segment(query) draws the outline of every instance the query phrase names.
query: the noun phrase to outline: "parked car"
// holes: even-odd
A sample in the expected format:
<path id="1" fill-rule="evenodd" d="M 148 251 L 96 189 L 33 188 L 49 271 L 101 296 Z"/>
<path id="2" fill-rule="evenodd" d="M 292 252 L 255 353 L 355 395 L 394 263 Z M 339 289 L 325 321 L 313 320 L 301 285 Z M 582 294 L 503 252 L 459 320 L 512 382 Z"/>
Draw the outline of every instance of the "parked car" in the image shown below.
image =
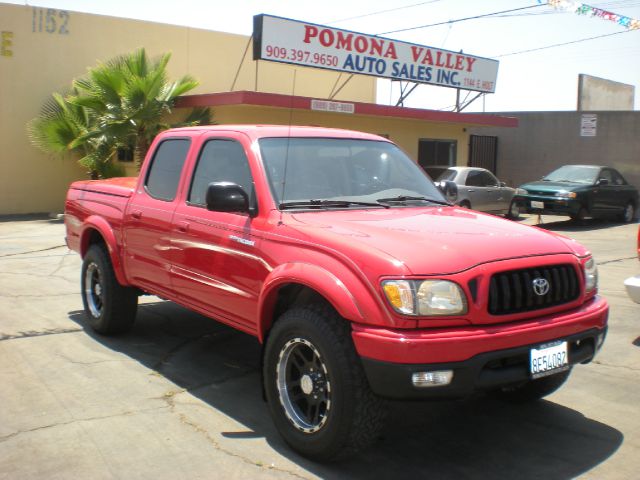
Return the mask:
<path id="1" fill-rule="evenodd" d="M 440 175 L 450 167 L 449 165 L 435 165 L 433 166 L 421 166 L 424 171 L 431 177 L 431 179 L 435 181 Z"/>
<path id="2" fill-rule="evenodd" d="M 625 280 L 625 286 L 628 294 L 631 299 L 636 303 L 640 303 L 640 274 Z M 638 229 L 637 248 L 638 258 L 640 261 L 640 225 Z"/>
<path id="3" fill-rule="evenodd" d="M 65 217 L 67 245 L 82 256 L 80 291 L 88 325 L 101 334 L 118 334 L 133 328 L 140 293 L 155 294 L 255 337 L 260 342 L 263 389 L 246 393 L 265 398 L 276 428 L 292 449 L 318 461 L 350 456 L 377 439 L 384 424 L 386 398 L 422 400 L 468 396 L 476 392 L 490 392 L 510 402 L 536 401 L 561 387 L 575 366 L 592 361 L 605 340 L 609 310 L 607 301 L 598 294 L 596 261 L 583 245 L 547 231 L 449 205 L 427 175 L 391 141 L 375 135 L 334 129 L 281 126 L 217 126 L 170 129 L 156 136 L 137 177 L 73 182 L 66 196 Z"/>
<path id="4" fill-rule="evenodd" d="M 540 180 L 521 185 L 516 200 L 522 210 L 528 213 L 541 213 L 551 215 L 568 215 L 574 220 L 582 221 L 588 217 L 615 217 L 626 223 L 631 222 L 635 217 L 638 206 L 638 190 L 627 182 L 619 172 L 612 167 L 589 165 L 565 165 L 555 170 Z"/>
<path id="5" fill-rule="evenodd" d="M 504 182 L 499 181 L 488 169 L 473 167 L 449 167 L 437 178 L 436 182 L 452 181 L 457 184 L 457 197 L 454 203 L 463 207 L 494 214 L 503 214 L 510 218 L 517 218 L 519 214 L 519 208 L 517 203 L 513 201 L 516 189 L 507 186 Z"/>

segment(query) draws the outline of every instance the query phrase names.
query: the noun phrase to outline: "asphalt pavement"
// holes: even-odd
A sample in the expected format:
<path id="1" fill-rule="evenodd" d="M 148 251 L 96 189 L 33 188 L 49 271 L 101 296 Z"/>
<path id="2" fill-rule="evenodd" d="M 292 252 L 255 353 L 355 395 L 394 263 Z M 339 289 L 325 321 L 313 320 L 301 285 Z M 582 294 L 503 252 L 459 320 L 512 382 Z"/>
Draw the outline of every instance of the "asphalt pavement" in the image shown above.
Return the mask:
<path id="1" fill-rule="evenodd" d="M 145 479 L 324 478 L 551 479 L 635 479 L 640 471 L 640 306 L 631 302 L 624 291 L 623 280 L 640 272 L 640 264 L 634 250 L 638 224 L 623 225 L 594 221 L 578 226 L 563 217 L 544 217 L 542 227 L 576 239 L 590 248 L 599 264 L 600 291 L 611 303 L 609 335 L 600 354 L 592 364 L 577 366 L 565 387 L 541 402 L 523 406 L 508 405 L 487 397 L 422 403 L 392 402 L 389 422 L 376 446 L 350 460 L 325 466 L 308 461 L 289 450 L 275 431 L 262 396 L 259 371 L 260 347 L 255 339 L 155 297 L 143 297 L 133 332 L 115 338 L 93 334 L 84 318 L 79 290 L 80 258 L 64 246 L 64 226 L 60 220 L 34 219 L 0 219 L 0 479 Z M 536 217 L 525 217 L 523 223 L 536 223 Z"/>

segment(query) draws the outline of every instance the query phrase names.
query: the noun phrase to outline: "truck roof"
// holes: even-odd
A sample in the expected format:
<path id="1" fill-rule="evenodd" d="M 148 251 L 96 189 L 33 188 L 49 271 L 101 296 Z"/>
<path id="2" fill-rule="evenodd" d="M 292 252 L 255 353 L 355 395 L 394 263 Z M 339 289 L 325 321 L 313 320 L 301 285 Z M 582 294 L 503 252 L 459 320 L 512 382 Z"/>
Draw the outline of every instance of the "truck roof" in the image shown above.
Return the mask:
<path id="1" fill-rule="evenodd" d="M 254 139 L 269 137 L 315 137 L 346 138 L 368 140 L 380 140 L 389 141 L 385 138 L 377 135 L 357 131 L 341 129 L 308 126 L 268 125 L 214 125 L 176 128 L 165 131 L 163 135 L 179 133 L 187 133 L 196 134 L 207 132 L 212 132 L 233 131 L 243 133 Z"/>

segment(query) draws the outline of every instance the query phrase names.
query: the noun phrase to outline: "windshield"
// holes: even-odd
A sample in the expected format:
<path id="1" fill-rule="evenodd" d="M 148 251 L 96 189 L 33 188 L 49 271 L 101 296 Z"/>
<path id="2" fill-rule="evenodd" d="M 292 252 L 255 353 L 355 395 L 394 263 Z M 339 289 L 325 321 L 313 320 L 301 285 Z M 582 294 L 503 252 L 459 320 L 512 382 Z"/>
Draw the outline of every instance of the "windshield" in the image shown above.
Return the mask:
<path id="1" fill-rule="evenodd" d="M 595 183 L 600 168 L 593 166 L 583 166 L 567 165 L 559 168 L 543 178 L 544 181 L 566 182 L 584 184 L 591 184 Z"/>
<path id="2" fill-rule="evenodd" d="M 441 203 L 446 202 L 443 196 L 423 171 L 396 146 L 388 142 L 348 139 L 318 138 L 264 138 L 259 140 L 261 154 L 273 194 L 277 204 L 315 200 L 341 201 L 331 203 L 323 202 L 322 205 L 344 206 L 348 202 L 369 202 L 375 207 L 379 201 L 397 200 L 393 207 L 402 202 L 431 200 Z"/>

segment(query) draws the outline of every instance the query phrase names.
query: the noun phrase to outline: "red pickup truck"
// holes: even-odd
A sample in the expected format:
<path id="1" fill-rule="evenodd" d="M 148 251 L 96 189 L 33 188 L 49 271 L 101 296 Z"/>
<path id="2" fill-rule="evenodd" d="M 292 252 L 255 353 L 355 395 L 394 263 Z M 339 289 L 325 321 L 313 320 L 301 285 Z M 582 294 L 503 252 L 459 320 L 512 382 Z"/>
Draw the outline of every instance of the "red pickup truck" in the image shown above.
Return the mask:
<path id="1" fill-rule="evenodd" d="M 133 327 L 139 294 L 156 294 L 256 337 L 263 345 L 263 388 L 277 429 L 291 447 L 309 458 L 326 460 L 349 456 L 375 440 L 385 420 L 385 399 L 423 399 L 466 396 L 481 390 L 515 402 L 539 399 L 557 389 L 567 378 L 574 364 L 590 362 L 604 341 L 608 316 L 608 303 L 597 294 L 597 269 L 589 252 L 578 243 L 553 233 L 450 205 L 424 172 L 393 143 L 376 135 L 324 128 L 244 125 L 171 129 L 156 137 L 138 178 L 74 182 L 67 193 L 65 220 L 68 246 L 82 255 L 81 294 L 90 325 L 102 335 L 123 332 Z"/>

